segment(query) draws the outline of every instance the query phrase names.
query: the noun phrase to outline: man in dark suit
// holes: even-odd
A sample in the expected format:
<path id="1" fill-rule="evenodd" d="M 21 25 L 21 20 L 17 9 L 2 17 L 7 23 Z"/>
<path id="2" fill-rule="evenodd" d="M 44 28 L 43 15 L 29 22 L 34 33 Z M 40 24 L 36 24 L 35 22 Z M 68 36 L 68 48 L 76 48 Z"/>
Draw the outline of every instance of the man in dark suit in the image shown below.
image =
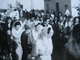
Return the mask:
<path id="1" fill-rule="evenodd" d="M 21 43 L 23 51 L 22 60 L 29 60 L 27 58 L 28 56 L 31 52 L 31 46 L 29 42 L 28 37 L 29 37 L 28 34 L 30 31 L 30 30 L 28 26 L 25 26 L 25 31 L 22 33 L 21 38 Z"/>
<path id="2" fill-rule="evenodd" d="M 24 17 L 24 18 L 28 19 L 28 12 L 25 8 L 24 15 L 23 13 Z"/>

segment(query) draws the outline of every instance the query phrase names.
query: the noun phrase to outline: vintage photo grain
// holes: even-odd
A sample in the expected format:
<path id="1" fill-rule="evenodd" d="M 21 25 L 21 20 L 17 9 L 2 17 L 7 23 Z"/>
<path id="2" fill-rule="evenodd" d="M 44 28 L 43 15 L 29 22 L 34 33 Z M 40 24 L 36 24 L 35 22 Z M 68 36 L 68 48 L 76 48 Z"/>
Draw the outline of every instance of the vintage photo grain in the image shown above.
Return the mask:
<path id="1" fill-rule="evenodd" d="M 80 0 L 0 0 L 0 60 L 80 60 Z"/>

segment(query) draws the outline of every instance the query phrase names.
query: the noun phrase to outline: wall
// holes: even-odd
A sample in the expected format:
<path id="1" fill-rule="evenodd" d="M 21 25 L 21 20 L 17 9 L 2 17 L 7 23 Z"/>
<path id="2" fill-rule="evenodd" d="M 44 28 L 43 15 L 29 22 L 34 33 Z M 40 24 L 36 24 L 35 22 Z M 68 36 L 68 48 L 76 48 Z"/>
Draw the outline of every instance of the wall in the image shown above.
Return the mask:
<path id="1" fill-rule="evenodd" d="M 60 3 L 59 4 L 59 11 L 62 12 L 63 15 L 65 12 L 65 5 L 68 5 L 68 8 L 71 13 L 72 13 L 71 10 L 71 0 L 51 0 L 49 1 L 44 1 L 44 6 L 46 11 L 47 7 L 47 4 L 49 4 L 49 13 L 53 13 L 53 11 L 56 11 L 56 2 Z"/>

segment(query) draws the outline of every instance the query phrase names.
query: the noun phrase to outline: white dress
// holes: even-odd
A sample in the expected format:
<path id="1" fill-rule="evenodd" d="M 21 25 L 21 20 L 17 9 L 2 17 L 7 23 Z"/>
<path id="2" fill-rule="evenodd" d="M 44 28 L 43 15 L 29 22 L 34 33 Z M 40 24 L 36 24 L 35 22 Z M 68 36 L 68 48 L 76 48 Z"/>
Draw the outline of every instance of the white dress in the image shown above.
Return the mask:
<path id="1" fill-rule="evenodd" d="M 22 54 L 23 50 L 22 52 L 21 42 L 21 38 L 20 40 L 21 35 L 24 30 L 23 27 L 25 23 L 26 22 L 24 22 L 21 27 L 20 27 L 18 31 L 17 32 L 14 26 L 12 29 L 12 33 L 13 39 L 16 43 L 18 46 L 16 50 L 15 51 L 18 56 L 18 60 L 21 60 L 22 58 Z"/>
<path id="2" fill-rule="evenodd" d="M 22 56 L 22 50 L 20 37 L 22 32 L 21 31 L 18 35 L 18 31 L 14 31 L 13 34 L 14 38 L 13 39 L 16 43 L 18 45 L 15 51 L 19 58 L 19 60 L 21 60 Z"/>
<path id="3" fill-rule="evenodd" d="M 37 55 L 36 50 L 36 43 L 38 39 L 38 37 L 39 35 L 37 34 L 40 34 L 33 29 L 32 32 L 32 50 L 31 54 L 34 56 L 36 56 Z"/>
<path id="4" fill-rule="evenodd" d="M 47 29 L 48 27 L 44 27 L 44 29 L 42 33 L 44 33 L 44 36 L 42 37 L 43 38 L 37 41 L 37 45 L 38 47 L 37 48 L 38 54 L 42 54 L 42 56 L 38 57 L 38 59 L 36 60 L 51 60 L 51 55 L 53 50 L 52 39 L 51 39 L 53 32 L 52 27 L 50 32 L 51 33 L 47 34 Z M 52 26 L 48 26 L 50 27 Z"/>
<path id="5" fill-rule="evenodd" d="M 31 55 L 33 55 L 35 57 L 39 56 L 38 55 L 37 49 L 39 44 L 38 43 L 39 39 L 39 35 L 41 31 L 42 27 L 43 28 L 40 24 L 39 29 L 40 27 L 39 31 L 35 31 L 35 28 L 32 30 L 30 36 L 31 34 L 30 40 L 32 44 L 32 50 Z M 37 46 L 37 44 L 38 44 L 38 45 Z"/>
<path id="6" fill-rule="evenodd" d="M 48 41 L 47 42 L 48 38 L 47 40 L 46 37 L 42 40 L 38 40 L 37 42 L 37 46 L 36 44 L 37 48 L 37 54 L 41 54 L 41 56 L 36 59 L 38 60 L 51 60 L 52 48 L 52 44 L 51 46 L 52 42 Z M 45 38 L 46 40 L 47 41 L 44 40 Z"/>

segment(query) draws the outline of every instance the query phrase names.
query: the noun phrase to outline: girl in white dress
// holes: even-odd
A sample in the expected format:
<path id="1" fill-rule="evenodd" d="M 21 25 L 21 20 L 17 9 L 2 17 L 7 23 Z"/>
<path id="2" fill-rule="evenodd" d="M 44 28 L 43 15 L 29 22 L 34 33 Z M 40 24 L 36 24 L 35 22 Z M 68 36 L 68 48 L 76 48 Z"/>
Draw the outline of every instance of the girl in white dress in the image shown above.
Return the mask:
<path id="1" fill-rule="evenodd" d="M 30 34 L 29 35 L 29 39 L 32 45 L 32 49 L 31 56 L 35 58 L 34 59 L 38 56 L 37 49 L 37 42 L 39 38 L 39 35 L 41 31 L 42 27 L 40 23 L 38 23 L 32 30 Z"/>
<path id="2" fill-rule="evenodd" d="M 53 46 L 51 36 L 52 38 L 53 32 L 52 27 L 48 24 L 47 26 L 43 27 L 43 28 L 40 35 L 40 40 L 39 38 L 36 44 L 37 44 L 37 51 L 39 55 L 40 56 L 36 59 L 39 60 L 51 60 L 51 55 L 53 50 Z"/>
<path id="3" fill-rule="evenodd" d="M 17 44 L 17 47 L 15 51 L 17 55 L 15 56 L 18 56 L 17 59 L 16 58 L 16 57 L 12 58 L 14 59 L 15 58 L 16 60 L 20 60 L 21 60 L 22 56 L 22 51 L 21 42 L 21 38 L 20 40 L 21 35 L 24 30 L 23 28 L 26 22 L 26 19 L 21 26 L 20 21 L 18 21 L 14 22 L 12 30 L 13 41 Z"/>

